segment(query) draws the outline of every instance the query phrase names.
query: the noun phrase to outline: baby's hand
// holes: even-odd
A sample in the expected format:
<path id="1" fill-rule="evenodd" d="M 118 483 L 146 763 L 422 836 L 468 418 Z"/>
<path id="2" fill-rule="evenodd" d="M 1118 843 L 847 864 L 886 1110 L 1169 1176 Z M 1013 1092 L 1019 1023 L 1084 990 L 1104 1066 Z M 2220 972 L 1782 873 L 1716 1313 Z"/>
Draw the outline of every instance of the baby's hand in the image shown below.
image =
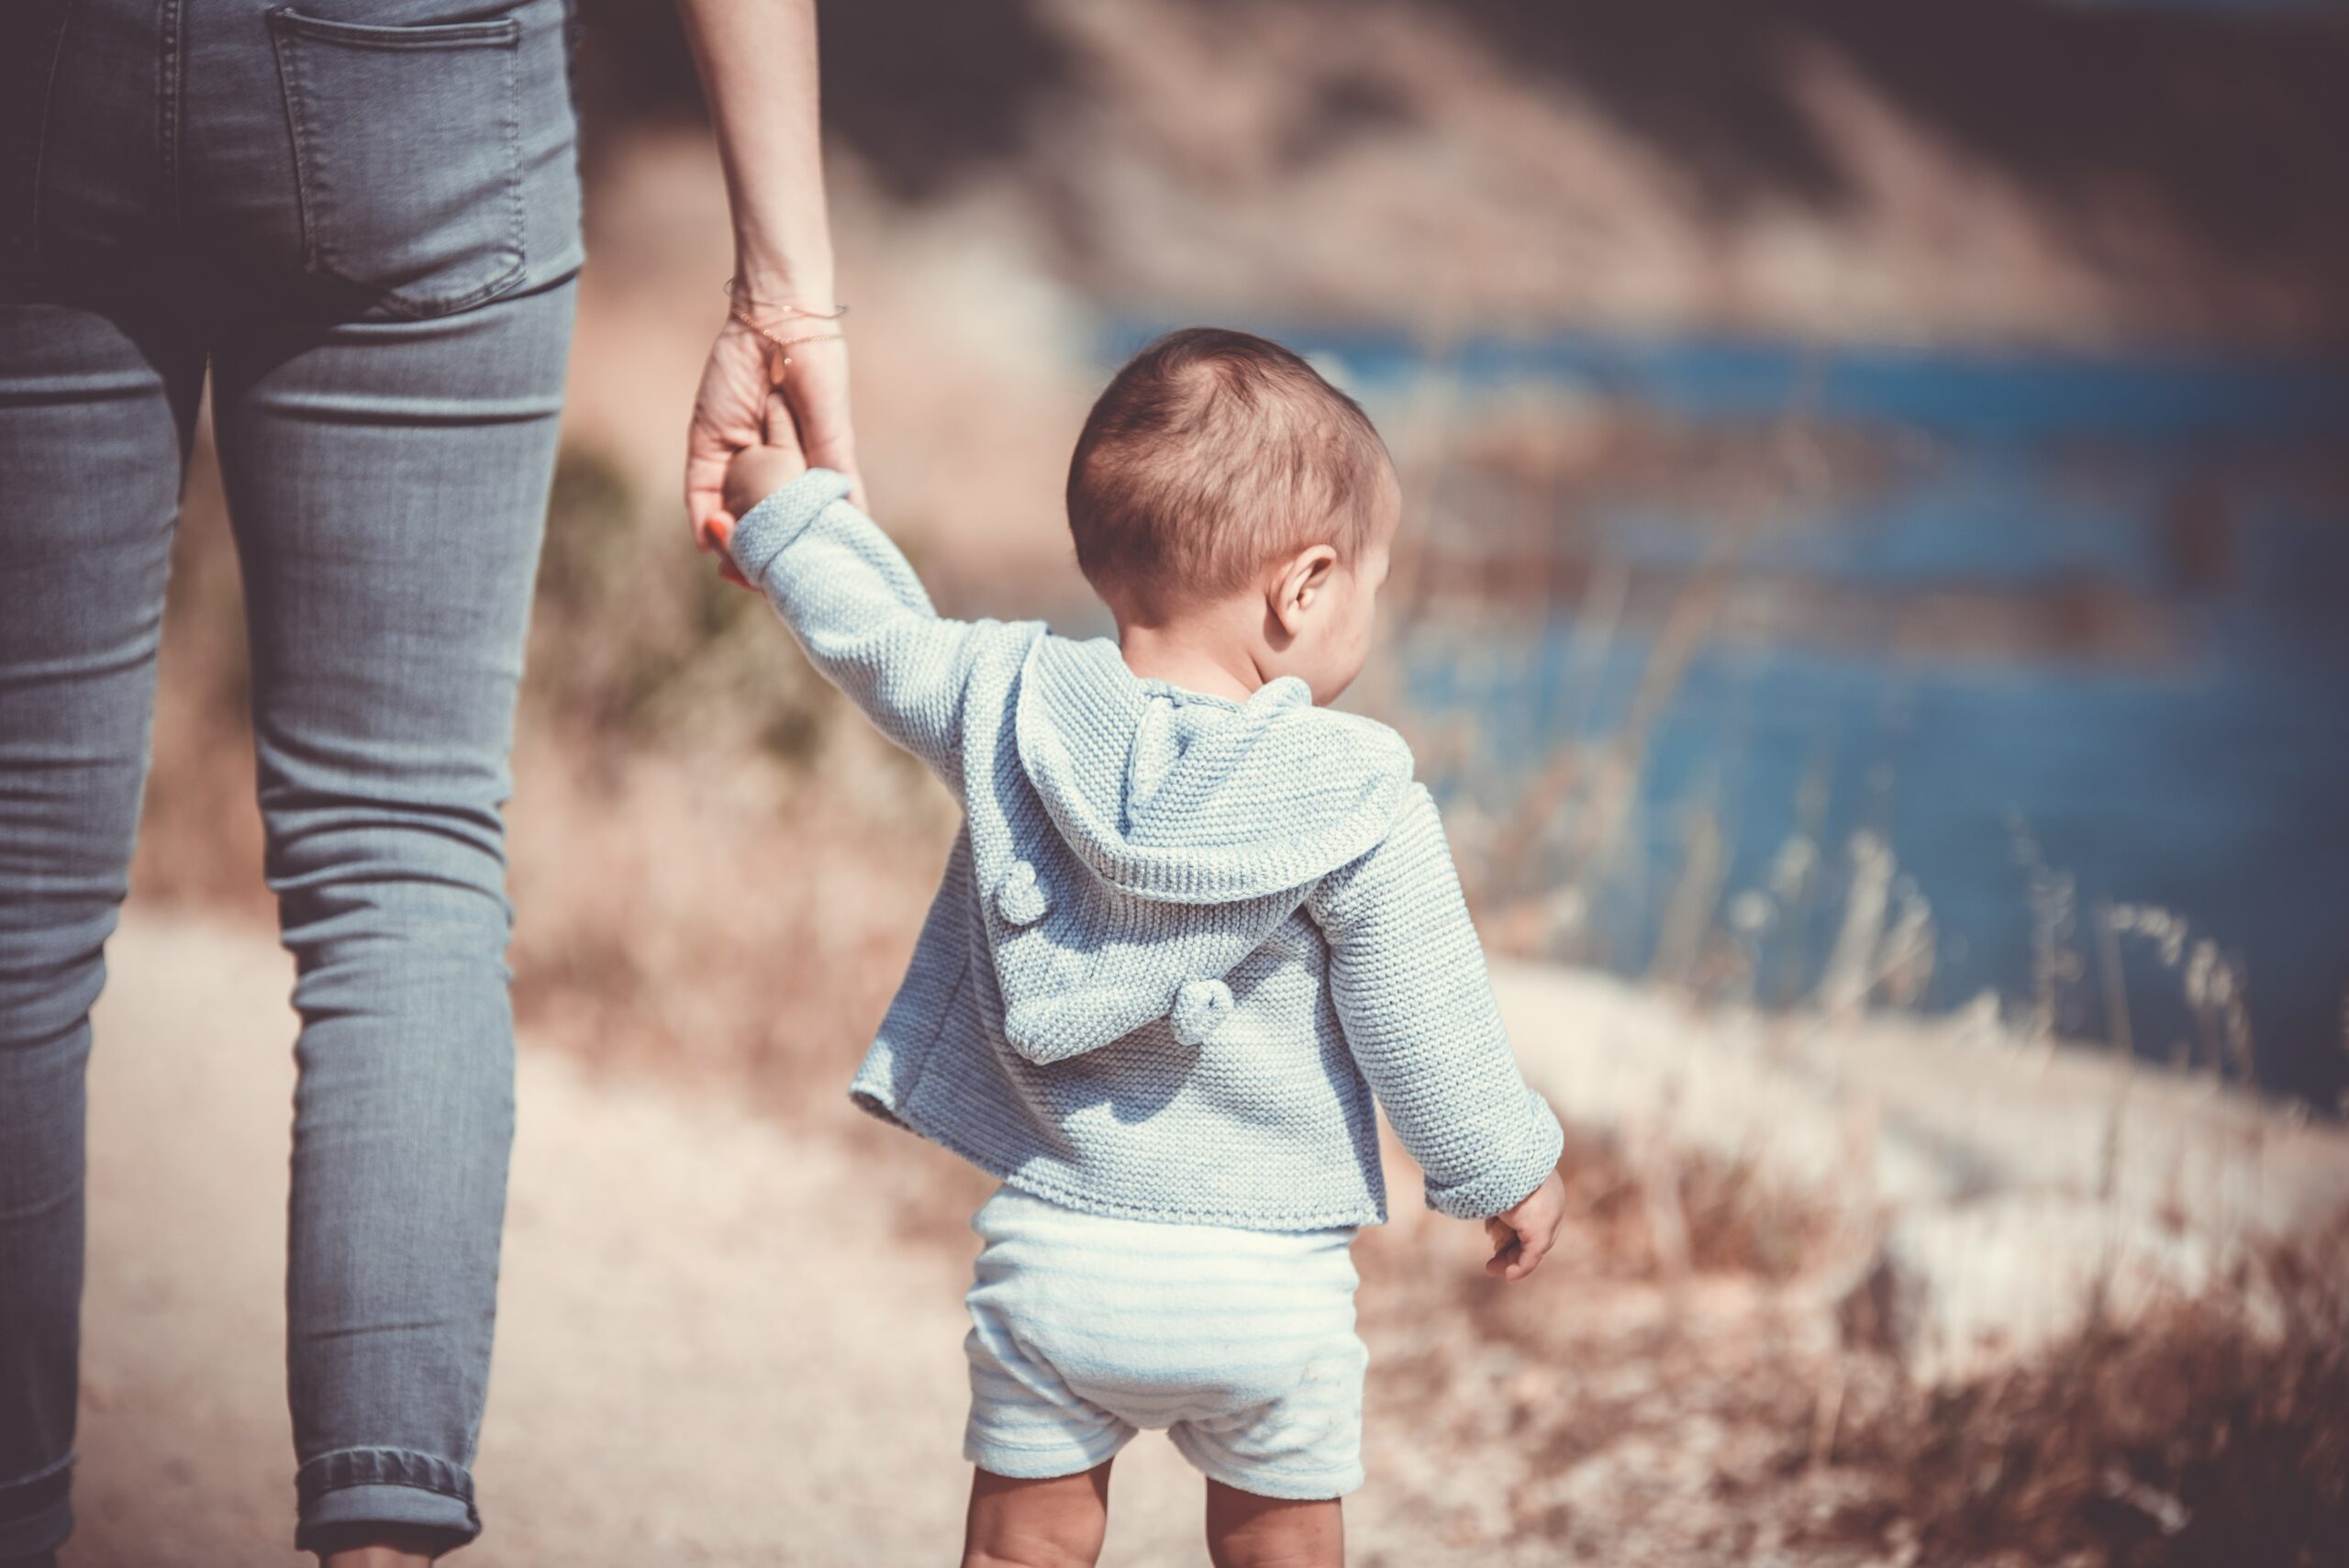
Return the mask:
<path id="1" fill-rule="evenodd" d="M 727 517 L 724 532 L 730 535 L 730 526 L 769 495 L 806 472 L 808 466 L 798 442 L 789 410 L 779 393 L 769 393 L 764 414 L 763 443 L 740 449 L 729 461 L 721 495 Z"/>
<path id="2" fill-rule="evenodd" d="M 725 476 L 723 495 L 726 510 L 735 519 L 740 518 L 763 500 L 807 471 L 807 465 L 797 446 L 784 447 L 763 445 L 742 449 L 730 459 Z"/>
<path id="3" fill-rule="evenodd" d="M 1505 1213 L 1486 1221 L 1486 1230 L 1497 1249 L 1485 1266 L 1487 1274 L 1510 1282 L 1527 1277 L 1553 1248 L 1565 1214 L 1565 1196 L 1562 1179 L 1553 1168 L 1531 1195 Z"/>
<path id="4" fill-rule="evenodd" d="M 808 470 L 790 415 L 779 393 L 770 393 L 764 410 L 764 443 L 738 450 L 728 462 L 722 487 L 723 514 L 707 519 L 708 529 L 722 549 L 729 543 L 735 523 L 763 500 Z M 726 580 L 748 588 L 751 587 L 729 556 L 720 556 L 720 573 Z"/>

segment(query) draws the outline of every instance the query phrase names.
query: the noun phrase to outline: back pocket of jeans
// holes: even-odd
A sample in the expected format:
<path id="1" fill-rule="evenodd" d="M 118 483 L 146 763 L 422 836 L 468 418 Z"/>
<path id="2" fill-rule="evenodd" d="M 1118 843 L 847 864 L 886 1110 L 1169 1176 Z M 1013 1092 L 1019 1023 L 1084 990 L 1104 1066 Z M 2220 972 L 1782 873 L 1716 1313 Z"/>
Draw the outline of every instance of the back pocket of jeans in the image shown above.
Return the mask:
<path id="1" fill-rule="evenodd" d="M 325 21 L 281 7 L 267 14 L 292 132 L 306 268 L 364 291 L 397 315 L 417 317 L 446 314 L 483 302 L 518 280 L 527 264 L 518 59 L 523 28 L 512 16 L 461 23 L 380 26 Z"/>

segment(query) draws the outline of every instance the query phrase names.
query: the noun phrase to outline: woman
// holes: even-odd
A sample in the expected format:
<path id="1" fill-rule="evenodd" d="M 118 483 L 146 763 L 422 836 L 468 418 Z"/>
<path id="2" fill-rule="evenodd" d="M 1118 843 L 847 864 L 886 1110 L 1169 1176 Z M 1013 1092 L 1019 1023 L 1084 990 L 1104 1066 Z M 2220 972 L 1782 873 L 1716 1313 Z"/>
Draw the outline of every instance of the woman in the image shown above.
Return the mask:
<path id="1" fill-rule="evenodd" d="M 581 249 L 566 0 L 12 0 L 0 9 L 0 1563 L 49 1562 L 68 1532 L 83 1243 L 83 1066 L 143 788 L 165 572 L 197 406 L 209 377 L 216 439 L 245 579 L 261 810 L 299 1017 L 286 1311 L 301 1548 L 333 1564 L 421 1563 L 479 1532 L 471 1468 L 487 1381 L 513 1100 L 501 822 L 514 705 L 554 452 Z M 692 428 L 688 501 L 706 529 L 728 450 L 752 440 L 770 372 L 782 371 L 811 457 L 849 469 L 845 344 L 831 320 L 831 262 L 818 161 L 812 0 L 680 0 L 718 117 L 737 221 L 737 311 L 714 347 Z M 767 338 L 815 337 L 782 362 Z"/>

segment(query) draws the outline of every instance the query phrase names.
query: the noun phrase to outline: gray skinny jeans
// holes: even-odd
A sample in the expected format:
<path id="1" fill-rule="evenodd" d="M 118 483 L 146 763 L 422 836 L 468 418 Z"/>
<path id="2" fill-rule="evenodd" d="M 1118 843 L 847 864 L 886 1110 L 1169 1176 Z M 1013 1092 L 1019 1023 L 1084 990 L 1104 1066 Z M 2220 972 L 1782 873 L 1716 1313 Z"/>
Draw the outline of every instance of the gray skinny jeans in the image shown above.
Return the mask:
<path id="1" fill-rule="evenodd" d="M 245 584 L 266 873 L 298 976 L 287 1311 L 300 1548 L 321 1551 L 384 1524 L 423 1529 L 455 1545 L 479 1531 L 471 1472 L 487 1380 L 513 1102 L 502 825 L 514 705 L 554 451 L 581 248 L 566 0 L 6 0 L 0 6 L 0 1560 L 43 1555 L 68 1535 L 83 1243 L 84 1062 L 143 791 L 167 560 L 200 395 L 209 376 L 216 436 Z"/>

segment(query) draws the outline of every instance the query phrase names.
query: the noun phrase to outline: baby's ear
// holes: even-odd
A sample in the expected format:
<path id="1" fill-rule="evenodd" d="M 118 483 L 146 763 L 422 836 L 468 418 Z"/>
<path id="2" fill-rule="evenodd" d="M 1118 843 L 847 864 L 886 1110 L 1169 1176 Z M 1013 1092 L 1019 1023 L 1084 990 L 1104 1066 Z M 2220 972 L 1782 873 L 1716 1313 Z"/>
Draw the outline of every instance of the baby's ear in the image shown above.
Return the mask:
<path id="1" fill-rule="evenodd" d="M 1334 575 L 1339 559 L 1334 547 L 1319 543 L 1298 552 L 1280 569 L 1275 590 L 1274 614 L 1289 635 L 1294 636 L 1301 629 L 1304 617 L 1319 606 L 1320 596 L 1326 593 Z"/>

